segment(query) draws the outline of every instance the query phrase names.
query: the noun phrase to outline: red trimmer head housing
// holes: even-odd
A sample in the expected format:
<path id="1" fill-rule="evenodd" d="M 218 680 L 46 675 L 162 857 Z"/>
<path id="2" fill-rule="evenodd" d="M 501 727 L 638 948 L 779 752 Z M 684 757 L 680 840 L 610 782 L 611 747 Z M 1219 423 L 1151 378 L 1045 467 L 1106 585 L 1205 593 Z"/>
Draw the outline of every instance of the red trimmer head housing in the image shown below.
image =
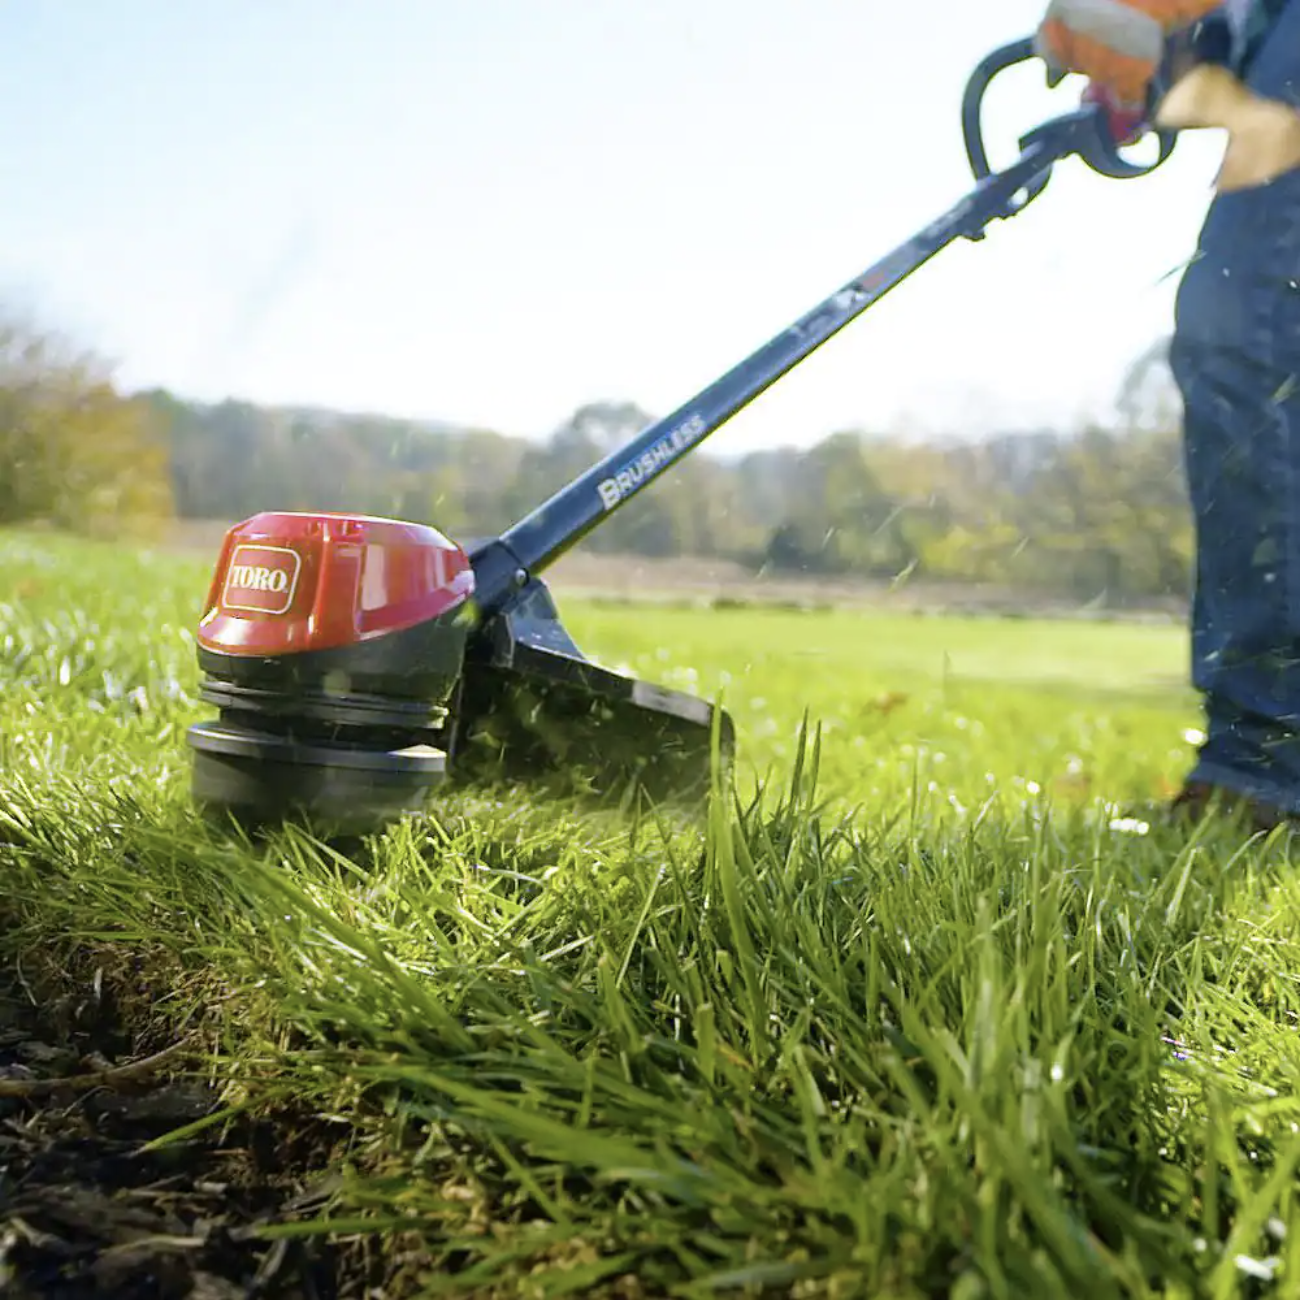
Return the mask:
<path id="1" fill-rule="evenodd" d="M 261 513 L 231 529 L 225 537 L 198 630 L 198 661 L 205 676 L 201 697 L 220 709 L 218 720 L 191 728 L 194 795 L 200 803 L 232 809 L 255 820 L 282 816 L 290 806 L 335 820 L 349 808 L 363 809 L 365 821 L 382 821 L 420 805 L 430 786 L 443 776 L 446 758 L 441 737 L 449 700 L 460 679 L 464 649 L 472 620 L 473 570 L 464 551 L 432 527 L 384 519 L 336 514 Z"/>

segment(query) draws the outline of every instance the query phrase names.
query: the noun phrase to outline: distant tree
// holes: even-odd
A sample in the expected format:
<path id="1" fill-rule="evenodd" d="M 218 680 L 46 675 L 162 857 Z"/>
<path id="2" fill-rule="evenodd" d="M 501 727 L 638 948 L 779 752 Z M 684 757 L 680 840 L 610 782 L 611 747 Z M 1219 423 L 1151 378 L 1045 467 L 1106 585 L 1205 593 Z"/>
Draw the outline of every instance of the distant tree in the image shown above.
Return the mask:
<path id="1" fill-rule="evenodd" d="M 1121 381 L 1116 399 L 1116 406 L 1122 427 L 1129 431 L 1168 431 L 1179 426 L 1181 401 L 1170 367 L 1170 338 L 1166 336 L 1155 341 L 1128 367 Z"/>
<path id="2" fill-rule="evenodd" d="M 67 340 L 9 312 L 0 311 L 0 524 L 39 522 L 76 532 L 105 535 L 154 532 L 172 515 L 174 502 L 168 461 L 166 433 L 148 401 L 123 395 L 114 387 L 106 362 L 89 352 L 75 350 Z"/>
<path id="3" fill-rule="evenodd" d="M 774 567 L 795 568 L 827 573 L 855 573 L 865 576 L 894 576 L 909 566 L 915 556 L 907 537 L 899 501 L 884 488 L 869 462 L 861 435 L 842 431 L 818 443 L 800 461 L 797 474 L 797 496 L 788 505 L 786 515 L 771 532 L 766 558 Z"/>

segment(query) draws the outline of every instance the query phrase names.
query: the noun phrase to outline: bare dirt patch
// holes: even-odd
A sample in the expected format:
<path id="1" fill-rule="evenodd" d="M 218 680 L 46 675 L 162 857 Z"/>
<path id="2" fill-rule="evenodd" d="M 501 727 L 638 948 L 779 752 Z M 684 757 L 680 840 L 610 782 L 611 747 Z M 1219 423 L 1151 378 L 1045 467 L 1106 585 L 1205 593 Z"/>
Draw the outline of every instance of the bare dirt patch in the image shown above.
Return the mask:
<path id="1" fill-rule="evenodd" d="M 220 1125 L 150 1152 L 147 1143 L 216 1111 L 219 1101 L 211 1088 L 180 1073 L 169 1050 L 143 1062 L 117 1023 L 73 1022 L 39 1005 L 13 978 L 0 978 L 0 1291 L 19 1300 L 114 1297 L 118 1300 L 232 1300 L 236 1297 L 314 1300 L 364 1294 L 365 1286 L 347 1260 L 317 1238 L 267 1240 L 258 1227 L 309 1210 L 329 1163 L 329 1146 L 311 1117 L 295 1116 Z"/>

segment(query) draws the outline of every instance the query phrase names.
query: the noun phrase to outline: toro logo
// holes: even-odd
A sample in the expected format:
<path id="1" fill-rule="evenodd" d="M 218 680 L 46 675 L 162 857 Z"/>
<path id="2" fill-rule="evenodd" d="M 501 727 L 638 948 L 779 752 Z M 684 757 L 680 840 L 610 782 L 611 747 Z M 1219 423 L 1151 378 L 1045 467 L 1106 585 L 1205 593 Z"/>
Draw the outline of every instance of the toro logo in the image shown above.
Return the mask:
<path id="1" fill-rule="evenodd" d="M 232 555 L 223 590 L 222 603 L 228 609 L 249 611 L 275 615 L 286 613 L 292 605 L 301 567 L 301 558 L 297 552 L 289 548 L 257 545 L 239 545 Z"/>

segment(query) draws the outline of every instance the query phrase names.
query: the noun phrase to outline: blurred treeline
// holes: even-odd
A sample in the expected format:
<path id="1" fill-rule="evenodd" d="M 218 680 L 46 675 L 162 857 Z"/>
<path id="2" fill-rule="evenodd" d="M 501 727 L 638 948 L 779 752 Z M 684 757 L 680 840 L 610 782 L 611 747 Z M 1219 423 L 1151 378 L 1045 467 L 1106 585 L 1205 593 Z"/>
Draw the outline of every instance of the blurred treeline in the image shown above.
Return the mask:
<path id="1" fill-rule="evenodd" d="M 1187 594 L 1192 547 L 1177 411 L 1161 375 L 1162 349 L 1139 359 L 1120 397 L 1118 427 L 1008 435 L 974 442 L 839 432 L 811 447 L 724 457 L 725 433 L 645 490 L 582 544 L 590 553 L 723 557 L 771 572 L 992 584 L 1047 596 L 1125 604 Z M 306 409 L 270 409 L 234 400 L 206 406 L 163 391 L 127 395 L 115 388 L 103 363 L 20 321 L 0 322 L 0 525 L 41 521 L 70 530 L 111 533 L 165 530 L 173 518 L 232 521 L 263 509 L 346 510 L 428 521 L 461 540 L 499 530 L 649 422 L 652 415 L 629 403 L 597 402 L 583 408 L 545 440 L 520 439 L 484 430 Z"/>

